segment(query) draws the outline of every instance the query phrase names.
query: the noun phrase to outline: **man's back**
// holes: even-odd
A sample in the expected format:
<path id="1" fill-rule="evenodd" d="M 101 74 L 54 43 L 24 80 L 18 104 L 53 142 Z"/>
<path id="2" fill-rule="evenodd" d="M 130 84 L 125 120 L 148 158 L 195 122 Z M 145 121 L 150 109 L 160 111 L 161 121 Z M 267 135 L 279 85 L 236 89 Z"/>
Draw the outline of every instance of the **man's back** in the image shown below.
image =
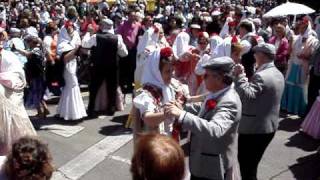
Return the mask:
<path id="1" fill-rule="evenodd" d="M 97 34 L 97 46 L 94 47 L 93 54 L 93 58 L 92 58 L 95 65 L 106 65 L 115 64 L 117 61 L 118 40 L 117 35 L 116 35 L 109 33 L 105 33 L 103 34 Z"/>
<path id="2" fill-rule="evenodd" d="M 284 79 L 282 73 L 272 64 L 270 64 L 262 70 L 258 72 L 252 77 L 252 81 L 250 82 L 251 88 L 255 88 L 261 91 L 254 96 L 250 97 L 244 95 L 238 91 L 240 95 L 243 105 L 242 120 L 241 118 L 239 129 L 239 133 L 248 134 L 256 134 L 271 133 L 276 131 L 278 127 L 278 122 L 279 116 L 280 106 L 282 95 L 284 88 Z"/>
<path id="3" fill-rule="evenodd" d="M 238 139 L 237 131 L 241 114 L 241 102 L 239 97 L 235 90 L 231 87 L 222 97 L 217 100 L 217 105 L 215 109 L 203 112 L 198 114 L 199 117 L 188 114 L 185 117 L 185 121 L 194 118 L 202 118 L 210 122 L 212 126 L 204 127 L 199 133 L 196 129 L 204 124 L 200 121 L 195 121 L 196 127 L 191 130 L 192 134 L 191 136 L 190 155 L 190 165 L 191 173 L 196 176 L 214 179 L 223 179 L 222 177 L 225 172 L 224 171 L 232 167 L 236 164 L 235 160 L 237 159 L 237 137 Z M 226 124 L 232 122 L 229 128 Z M 207 131 L 213 133 L 211 134 L 204 133 Z"/>

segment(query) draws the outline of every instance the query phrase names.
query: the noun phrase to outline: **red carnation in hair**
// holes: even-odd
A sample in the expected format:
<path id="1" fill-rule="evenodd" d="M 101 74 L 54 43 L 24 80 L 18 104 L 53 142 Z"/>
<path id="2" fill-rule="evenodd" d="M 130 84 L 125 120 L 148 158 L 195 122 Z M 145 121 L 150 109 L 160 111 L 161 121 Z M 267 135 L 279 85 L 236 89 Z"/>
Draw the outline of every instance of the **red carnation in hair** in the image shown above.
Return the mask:
<path id="1" fill-rule="evenodd" d="M 167 58 L 173 55 L 173 52 L 171 48 L 169 47 L 164 47 L 166 48 L 162 48 L 160 51 L 160 56 L 163 58 Z"/>
<path id="2" fill-rule="evenodd" d="M 228 23 L 228 26 L 231 27 L 236 27 L 237 25 L 238 24 L 234 21 L 232 21 Z"/>
<path id="3" fill-rule="evenodd" d="M 204 32 L 199 32 L 198 36 L 199 34 L 199 37 L 204 37 Z"/>
<path id="4" fill-rule="evenodd" d="M 304 24 L 308 24 L 309 22 L 309 18 L 306 16 L 304 16 L 302 20 Z"/>
<path id="5" fill-rule="evenodd" d="M 70 20 L 69 20 L 65 22 L 64 25 L 66 28 L 71 27 L 69 26 L 73 26 L 73 22 Z"/>
<path id="6" fill-rule="evenodd" d="M 209 39 L 209 36 L 207 32 L 199 32 L 198 36 L 199 34 L 199 38 L 203 37 L 207 39 L 208 37 Z"/>
<path id="7" fill-rule="evenodd" d="M 159 32 L 159 28 L 157 26 L 153 25 L 154 31 L 154 33 L 158 33 Z"/>

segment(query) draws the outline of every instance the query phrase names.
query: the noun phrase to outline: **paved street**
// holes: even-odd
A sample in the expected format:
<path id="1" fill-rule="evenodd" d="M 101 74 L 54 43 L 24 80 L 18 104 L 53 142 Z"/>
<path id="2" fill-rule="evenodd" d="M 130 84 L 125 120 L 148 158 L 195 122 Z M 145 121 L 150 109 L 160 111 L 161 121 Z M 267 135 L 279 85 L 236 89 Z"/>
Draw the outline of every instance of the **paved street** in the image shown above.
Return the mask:
<path id="1" fill-rule="evenodd" d="M 68 122 L 57 119 L 53 117 L 55 112 L 56 104 L 50 104 L 51 116 L 44 120 L 41 120 L 32 118 L 32 121 L 42 139 L 48 143 L 53 156 L 54 163 L 57 169 L 53 179 L 56 180 L 77 179 L 84 180 L 125 180 L 130 179 L 130 159 L 132 155 L 132 136 L 130 130 L 123 128 L 131 105 L 129 103 L 124 111 L 116 113 L 114 117 L 100 117 L 96 119 L 81 121 L 83 122 Z M 320 156 L 316 154 L 316 149 L 320 143 L 298 132 L 301 120 L 294 117 L 281 119 L 280 128 L 268 149 L 259 167 L 259 179 L 292 180 L 292 179 L 309 180 L 317 180 L 320 175 Z M 83 93 L 85 102 L 87 104 L 87 93 Z M 28 111 L 31 117 L 37 112 L 32 111 Z M 126 100 L 130 103 L 130 97 Z M 254 148 L 254 143 L 251 147 Z"/>

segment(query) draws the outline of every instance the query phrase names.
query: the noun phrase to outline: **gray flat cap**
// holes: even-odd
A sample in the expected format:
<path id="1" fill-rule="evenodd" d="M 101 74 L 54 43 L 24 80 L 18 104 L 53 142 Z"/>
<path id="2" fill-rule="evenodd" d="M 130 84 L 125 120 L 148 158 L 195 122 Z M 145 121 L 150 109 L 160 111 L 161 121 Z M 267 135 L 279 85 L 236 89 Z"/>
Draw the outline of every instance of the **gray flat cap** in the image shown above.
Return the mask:
<path id="1" fill-rule="evenodd" d="M 102 20 L 101 18 L 101 24 L 109 26 L 113 26 L 113 21 L 107 18 L 103 18 Z"/>
<path id="2" fill-rule="evenodd" d="M 10 33 L 21 33 L 21 30 L 17 28 L 10 28 Z"/>
<path id="3" fill-rule="evenodd" d="M 190 28 L 195 29 L 201 29 L 201 26 L 198 24 L 192 24 L 191 23 Z"/>
<path id="4" fill-rule="evenodd" d="M 233 67 L 235 64 L 233 60 L 229 57 L 227 56 L 223 56 L 225 57 L 212 58 L 210 59 L 201 66 L 205 69 L 216 70 L 221 70 L 227 73 L 230 73 L 228 72 L 232 71 Z"/>
<path id="5" fill-rule="evenodd" d="M 259 52 L 270 55 L 274 55 L 276 54 L 276 50 L 274 45 L 267 43 L 263 43 L 259 44 L 253 48 L 254 53 L 255 52 Z"/>

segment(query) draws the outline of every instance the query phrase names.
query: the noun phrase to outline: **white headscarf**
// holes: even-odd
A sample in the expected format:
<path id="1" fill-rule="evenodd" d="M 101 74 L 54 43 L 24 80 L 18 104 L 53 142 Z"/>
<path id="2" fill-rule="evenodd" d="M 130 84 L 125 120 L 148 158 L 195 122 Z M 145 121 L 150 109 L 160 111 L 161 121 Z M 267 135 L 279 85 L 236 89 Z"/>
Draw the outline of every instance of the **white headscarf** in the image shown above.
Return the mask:
<path id="1" fill-rule="evenodd" d="M 66 52 L 74 49 L 78 46 L 81 45 L 81 39 L 77 31 L 72 32 L 74 33 L 72 37 L 69 35 L 65 27 L 62 27 L 62 28 L 59 34 L 58 41 L 57 52 L 60 56 L 63 52 Z"/>
<path id="2" fill-rule="evenodd" d="M 13 52 L 9 51 L 3 49 L 1 52 L 2 57 L 0 61 L 0 84 L 12 89 L 19 90 L 23 89 L 26 83 L 24 70 L 23 67 L 18 58 Z"/>
<path id="3" fill-rule="evenodd" d="M 173 53 L 176 59 L 177 59 L 182 55 L 189 50 L 189 45 L 190 37 L 186 32 L 182 32 L 178 34 L 176 38 L 172 47 Z"/>
<path id="4" fill-rule="evenodd" d="M 138 55 L 144 52 L 146 48 L 146 47 L 154 45 L 156 45 L 157 42 L 159 37 L 158 34 L 154 33 L 154 28 L 149 28 L 143 35 L 139 41 L 137 48 L 137 55 Z"/>
<path id="5" fill-rule="evenodd" d="M 142 79 L 142 84 L 151 84 L 156 86 L 162 89 L 163 101 L 163 103 L 166 103 L 174 100 L 175 96 L 173 95 L 175 94 L 168 84 L 167 86 L 164 82 L 159 68 L 160 58 L 160 48 L 158 48 L 150 54 L 145 64 Z"/>
<path id="6" fill-rule="evenodd" d="M 144 67 L 145 62 L 146 62 L 148 57 L 154 50 L 158 48 L 160 44 L 159 39 L 159 33 L 155 33 L 155 28 L 153 27 L 147 29 L 139 41 L 137 48 L 136 68 L 135 73 L 135 81 L 137 82 L 141 82 L 142 75 Z M 162 28 L 161 24 L 157 23 L 155 23 L 155 26 L 160 29 L 161 28 Z"/>
<path id="7" fill-rule="evenodd" d="M 157 46 L 162 43 L 164 44 L 168 44 L 165 39 L 164 37 L 160 39 L 159 35 L 160 34 L 155 32 L 155 28 L 163 30 L 162 29 L 162 25 L 158 23 L 154 23 L 154 25 L 155 27 L 148 28 L 143 35 L 139 41 L 137 48 L 137 55 L 138 55 L 144 52 L 147 47 L 153 46 Z"/>
<path id="8" fill-rule="evenodd" d="M 225 38 L 229 35 L 229 27 L 228 23 L 233 21 L 233 18 L 231 17 L 227 17 L 226 22 L 225 21 L 224 25 L 221 30 L 219 36 L 224 39 Z"/>

